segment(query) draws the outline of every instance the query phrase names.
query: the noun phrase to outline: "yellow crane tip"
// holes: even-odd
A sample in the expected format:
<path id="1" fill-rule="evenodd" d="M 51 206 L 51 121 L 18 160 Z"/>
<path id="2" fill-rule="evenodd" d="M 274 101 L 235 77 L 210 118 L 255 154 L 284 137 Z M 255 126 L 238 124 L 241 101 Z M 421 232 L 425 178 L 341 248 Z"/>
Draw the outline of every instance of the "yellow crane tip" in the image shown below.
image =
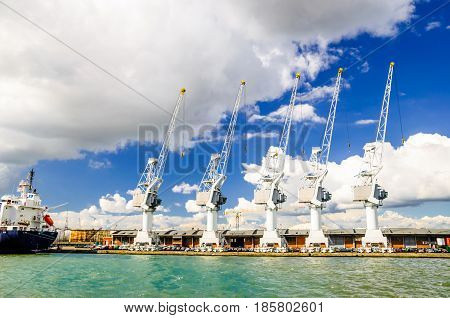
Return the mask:
<path id="1" fill-rule="evenodd" d="M 245 85 L 246 83 L 246 81 L 245 80 L 241 80 L 241 85 Z"/>
<path id="2" fill-rule="evenodd" d="M 338 73 L 342 73 L 344 69 L 341 67 L 338 69 Z"/>
<path id="3" fill-rule="evenodd" d="M 180 93 L 183 94 L 187 91 L 186 90 L 185 88 L 181 88 Z"/>
<path id="4" fill-rule="evenodd" d="M 296 78 L 300 78 L 300 73 L 298 71 L 296 74 Z"/>
<path id="5" fill-rule="evenodd" d="M 395 63 L 394 62 L 390 62 L 390 66 L 394 66 Z"/>

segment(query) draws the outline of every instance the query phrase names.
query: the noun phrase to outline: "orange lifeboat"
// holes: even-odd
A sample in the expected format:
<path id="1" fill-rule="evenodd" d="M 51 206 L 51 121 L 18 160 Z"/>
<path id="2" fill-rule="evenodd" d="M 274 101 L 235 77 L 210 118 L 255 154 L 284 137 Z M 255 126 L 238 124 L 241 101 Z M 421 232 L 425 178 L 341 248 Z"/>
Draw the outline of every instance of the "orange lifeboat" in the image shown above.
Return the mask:
<path id="1" fill-rule="evenodd" d="M 49 216 L 48 214 L 44 216 L 44 220 L 49 226 L 53 226 L 54 224 L 54 222 L 50 216 L 50 214 Z"/>

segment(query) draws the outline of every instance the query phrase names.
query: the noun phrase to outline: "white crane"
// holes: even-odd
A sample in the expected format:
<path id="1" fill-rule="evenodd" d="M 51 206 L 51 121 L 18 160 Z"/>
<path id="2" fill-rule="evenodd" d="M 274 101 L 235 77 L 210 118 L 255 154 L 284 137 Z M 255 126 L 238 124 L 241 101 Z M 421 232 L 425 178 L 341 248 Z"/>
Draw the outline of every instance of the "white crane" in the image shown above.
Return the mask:
<path id="1" fill-rule="evenodd" d="M 149 158 L 144 171 L 140 178 L 136 188 L 133 193 L 133 206 L 137 208 L 141 208 L 143 212 L 143 217 L 142 230 L 138 232 L 135 243 L 142 244 L 155 244 L 151 234 L 153 223 L 153 214 L 157 207 L 161 204 L 161 200 L 158 196 L 158 191 L 163 181 L 163 173 L 169 150 L 169 147 L 173 133 L 175 129 L 175 125 L 178 112 L 184 100 L 186 89 L 182 88 L 179 94 L 169 125 L 158 159 L 154 158 Z"/>
<path id="2" fill-rule="evenodd" d="M 363 202 L 366 210 L 366 219 L 367 225 L 365 235 L 362 240 L 363 246 L 378 244 L 382 244 L 387 248 L 387 239 L 382 233 L 378 226 L 378 218 L 377 211 L 378 207 L 382 205 L 383 200 L 387 198 L 388 194 L 377 182 L 377 176 L 382 168 L 382 162 L 383 148 L 385 140 L 390 100 L 394 63 L 390 62 L 387 80 L 383 98 L 380 117 L 379 119 L 375 142 L 364 145 L 364 153 L 363 162 L 354 187 L 354 201 Z"/>
<path id="3" fill-rule="evenodd" d="M 220 242 L 217 232 L 217 214 L 222 205 L 226 203 L 226 198 L 222 195 L 221 190 L 226 178 L 226 171 L 234 136 L 239 107 L 245 86 L 245 81 L 241 81 L 239 89 L 232 112 L 226 136 L 225 137 L 223 146 L 220 154 L 216 153 L 212 154 L 207 168 L 199 186 L 199 189 L 196 195 L 196 204 L 200 206 L 206 206 L 207 212 L 207 228 L 200 239 L 200 245 L 204 245 L 219 246 Z"/>
<path id="4" fill-rule="evenodd" d="M 297 89 L 300 77 L 298 72 L 295 77 L 294 85 L 292 91 L 290 101 L 285 118 L 283 129 L 280 139 L 279 147 L 270 147 L 266 155 L 262 175 L 258 183 L 254 192 L 254 204 L 265 206 L 266 216 L 266 228 L 260 242 L 260 246 L 269 246 L 269 245 L 281 247 L 283 242 L 277 232 L 277 219 L 276 214 L 280 204 L 286 201 L 286 196 L 279 187 L 279 185 L 284 175 L 284 170 L 285 157 L 290 133 L 293 111 L 297 93 Z"/>
<path id="5" fill-rule="evenodd" d="M 321 210 L 325 207 L 325 203 L 331 199 L 331 195 L 322 185 L 324 179 L 328 171 L 327 167 L 332 140 L 334 124 L 339 96 L 343 69 L 339 68 L 336 80 L 330 108 L 326 125 L 322 141 L 321 147 L 313 147 L 309 162 L 311 172 L 305 175 L 302 179 L 299 191 L 299 202 L 308 204 L 310 211 L 310 230 L 308 238 L 306 240 L 306 247 L 316 244 L 324 244 L 328 248 L 328 241 L 323 232 L 321 222 Z"/>

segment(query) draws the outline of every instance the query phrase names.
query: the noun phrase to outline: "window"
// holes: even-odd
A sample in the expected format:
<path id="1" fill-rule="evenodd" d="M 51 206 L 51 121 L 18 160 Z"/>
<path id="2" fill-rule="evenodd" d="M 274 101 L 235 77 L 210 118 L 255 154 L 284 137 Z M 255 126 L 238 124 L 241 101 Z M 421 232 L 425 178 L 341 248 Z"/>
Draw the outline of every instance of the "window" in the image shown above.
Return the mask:
<path id="1" fill-rule="evenodd" d="M 404 244 L 406 248 L 411 248 L 416 247 L 416 238 L 413 236 L 406 236 L 404 239 Z"/>
<path id="2" fill-rule="evenodd" d="M 335 236 L 337 237 L 332 237 L 330 238 L 331 244 L 332 245 L 334 246 L 345 247 L 345 241 L 344 237 L 340 236 Z"/>

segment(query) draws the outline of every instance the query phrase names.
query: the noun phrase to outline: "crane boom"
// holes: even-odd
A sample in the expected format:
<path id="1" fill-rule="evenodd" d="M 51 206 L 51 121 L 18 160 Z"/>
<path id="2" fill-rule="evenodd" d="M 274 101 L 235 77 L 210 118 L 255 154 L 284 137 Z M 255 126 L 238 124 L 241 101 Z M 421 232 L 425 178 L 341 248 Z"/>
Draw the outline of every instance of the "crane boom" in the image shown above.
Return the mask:
<path id="1" fill-rule="evenodd" d="M 164 140 L 158 159 L 153 158 L 149 158 L 144 171 L 141 176 L 136 189 L 133 194 L 133 205 L 136 207 L 140 207 L 144 209 L 155 209 L 161 202 L 157 197 L 157 192 L 163 181 L 162 176 L 168 155 L 171 138 L 175 129 L 176 120 L 178 112 L 184 100 L 186 88 L 182 88 L 180 91 Z"/>
<path id="2" fill-rule="evenodd" d="M 328 164 L 329 156 L 332 140 L 335 119 L 338 100 L 341 86 L 341 82 L 343 69 L 339 68 L 334 89 L 330 108 L 326 126 L 322 142 L 321 147 L 320 155 L 318 159 L 318 163 L 322 165 L 326 168 Z"/>
<path id="3" fill-rule="evenodd" d="M 271 209 L 276 209 L 278 204 L 285 202 L 286 197 L 278 187 L 284 175 L 283 171 L 285 158 L 290 132 L 294 107 L 297 94 L 297 90 L 300 77 L 300 73 L 296 73 L 295 79 L 289 103 L 284 121 L 283 130 L 280 137 L 279 147 L 270 147 L 265 157 L 265 160 L 263 174 L 258 182 L 256 189 L 254 192 L 255 204 L 265 205 Z"/>
<path id="4" fill-rule="evenodd" d="M 281 152 L 286 153 L 290 132 L 292 120 L 292 116 L 294 108 L 298 85 L 300 77 L 300 73 L 296 73 L 296 78 L 294 84 L 293 90 L 292 90 L 289 104 L 287 112 L 285 117 L 283 129 L 280 139 L 280 141 L 279 148 L 283 151 Z"/>
<path id="5" fill-rule="evenodd" d="M 289 140 L 291 126 L 292 122 L 292 118 L 297 94 L 298 85 L 300 78 L 300 73 L 296 73 L 295 79 L 293 87 L 291 94 L 290 100 L 284 120 L 283 130 L 280 136 L 279 147 L 277 148 L 275 147 L 269 150 L 266 156 L 265 165 L 265 171 L 268 175 L 264 176 L 263 179 L 272 178 L 278 174 L 282 173 L 284 165 L 284 160 L 286 153 Z"/>
<path id="6" fill-rule="evenodd" d="M 387 124 L 388 117 L 389 111 L 391 90 L 392 84 L 393 71 L 394 63 L 391 61 L 388 73 L 385 90 L 383 98 L 381 110 L 377 131 L 376 139 L 376 143 L 380 148 L 375 157 L 374 155 L 374 161 L 372 162 L 372 166 L 381 168 L 382 164 L 382 160 L 383 148 L 385 140 Z"/>
<path id="7" fill-rule="evenodd" d="M 209 191 L 215 185 L 219 187 L 222 185 L 225 180 L 226 176 L 226 171 L 231 149 L 233 141 L 234 135 L 238 114 L 238 112 L 245 86 L 245 81 L 241 81 L 239 89 L 232 112 L 226 136 L 225 137 L 223 146 L 220 154 L 213 154 L 203 177 L 200 184 L 199 188 L 200 192 Z M 220 184 L 216 184 L 219 179 L 222 179 Z"/>
<path id="8" fill-rule="evenodd" d="M 323 203 L 331 199 L 331 194 L 322 187 L 322 183 L 327 173 L 327 168 L 331 146 L 337 107 L 341 85 L 343 68 L 339 68 L 337 75 L 330 108 L 327 121 L 324 132 L 321 147 L 313 147 L 309 161 L 312 171 L 304 176 L 302 179 L 302 184 L 299 193 L 299 202 L 311 204 L 319 208 L 323 207 Z"/>
<path id="9" fill-rule="evenodd" d="M 377 129 L 375 142 L 366 144 L 364 147 L 364 151 L 365 151 L 361 170 L 358 176 L 358 185 L 371 185 L 379 172 L 382 168 L 382 161 L 383 151 L 386 133 L 387 123 L 389 110 L 394 64 L 392 61 L 389 67 L 387 80 L 382 103 L 380 116 Z"/>

